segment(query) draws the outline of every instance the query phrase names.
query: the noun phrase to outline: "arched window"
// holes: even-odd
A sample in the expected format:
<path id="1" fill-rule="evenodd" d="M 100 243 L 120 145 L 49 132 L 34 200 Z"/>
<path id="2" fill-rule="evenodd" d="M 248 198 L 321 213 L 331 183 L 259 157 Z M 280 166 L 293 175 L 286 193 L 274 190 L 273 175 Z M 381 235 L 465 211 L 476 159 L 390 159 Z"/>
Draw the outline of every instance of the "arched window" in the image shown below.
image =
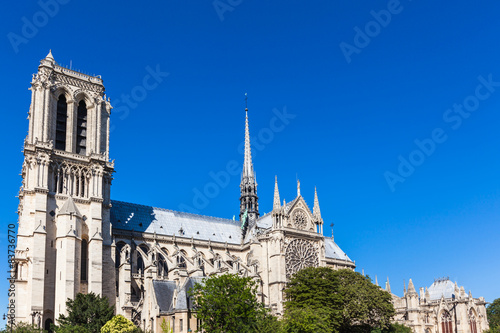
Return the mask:
<path id="1" fill-rule="evenodd" d="M 88 244 L 86 240 L 82 238 L 81 245 L 81 281 L 87 281 L 88 259 Z"/>
<path id="2" fill-rule="evenodd" d="M 184 258 L 180 253 L 177 257 L 177 264 L 179 268 L 186 268 L 186 263 Z"/>
<path id="3" fill-rule="evenodd" d="M 447 311 L 443 311 L 441 318 L 441 323 L 442 333 L 453 333 L 452 326 L 452 318 L 449 312 Z"/>
<path id="4" fill-rule="evenodd" d="M 121 264 L 121 252 L 125 244 L 124 242 L 120 242 L 116 245 L 115 256 L 115 267 L 118 268 Z"/>
<path id="5" fill-rule="evenodd" d="M 86 104 L 84 100 L 79 102 L 77 111 L 76 144 L 76 153 L 79 154 L 86 155 L 86 148 L 87 126 L 87 108 Z"/>
<path id="6" fill-rule="evenodd" d="M 163 278 L 166 278 L 168 275 L 168 266 L 166 261 L 164 257 L 160 254 L 158 256 L 158 275 Z"/>
<path id="7" fill-rule="evenodd" d="M 50 333 L 53 332 L 51 328 L 51 324 L 53 323 L 52 319 L 49 318 L 45 320 L 45 322 L 44 329 L 48 332 Z"/>
<path id="8" fill-rule="evenodd" d="M 473 333 L 477 333 L 477 326 L 476 317 L 475 313 L 473 309 L 470 309 L 469 312 L 469 316 L 470 332 Z"/>
<path id="9" fill-rule="evenodd" d="M 138 253 L 137 256 L 137 270 L 141 275 L 145 273 L 144 272 L 145 267 L 143 259 L 141 255 L 141 254 Z"/>
<path id="10" fill-rule="evenodd" d="M 56 130 L 55 149 L 64 150 L 66 149 L 66 137 L 67 115 L 67 102 L 64 94 L 61 94 L 57 102 L 56 126 Z"/>

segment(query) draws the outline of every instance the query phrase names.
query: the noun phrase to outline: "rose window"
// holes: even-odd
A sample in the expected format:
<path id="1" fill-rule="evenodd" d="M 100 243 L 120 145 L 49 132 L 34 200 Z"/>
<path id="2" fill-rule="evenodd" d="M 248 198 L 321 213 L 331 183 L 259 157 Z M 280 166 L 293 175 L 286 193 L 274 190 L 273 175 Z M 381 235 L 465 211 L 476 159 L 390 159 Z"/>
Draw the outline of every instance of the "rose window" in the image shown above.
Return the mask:
<path id="1" fill-rule="evenodd" d="M 298 229 L 305 229 L 307 225 L 307 217 L 303 210 L 298 210 L 294 213 L 293 220 L 294 226 Z"/>
<path id="2" fill-rule="evenodd" d="M 318 256 L 315 249 L 311 242 L 304 240 L 297 239 L 290 242 L 287 247 L 285 255 L 286 269 L 286 274 L 288 278 L 300 270 L 304 268 L 311 267 L 318 267 Z"/>

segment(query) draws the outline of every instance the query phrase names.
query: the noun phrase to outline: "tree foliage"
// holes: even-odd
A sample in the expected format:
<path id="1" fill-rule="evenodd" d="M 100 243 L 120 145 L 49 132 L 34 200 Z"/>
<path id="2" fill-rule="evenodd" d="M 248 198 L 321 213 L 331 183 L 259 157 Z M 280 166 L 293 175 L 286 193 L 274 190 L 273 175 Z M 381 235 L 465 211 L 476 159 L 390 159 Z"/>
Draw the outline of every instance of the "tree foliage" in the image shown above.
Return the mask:
<path id="1" fill-rule="evenodd" d="M 63 333 L 70 332 L 75 333 L 100 333 L 100 329 L 110 320 L 113 318 L 114 312 L 114 307 L 110 306 L 107 298 L 99 296 L 94 293 L 84 294 L 78 293 L 74 300 L 68 299 L 66 304 L 68 315 L 61 315 L 58 320 L 59 326 L 56 327 L 56 333 Z"/>
<path id="2" fill-rule="evenodd" d="M 258 323 L 265 324 L 263 317 L 264 310 L 262 305 L 257 299 L 256 294 L 257 290 L 256 283 L 252 278 L 246 277 L 240 277 L 230 274 L 223 275 L 206 278 L 203 285 L 197 283 L 189 293 L 193 296 L 196 309 L 196 317 L 201 320 L 201 328 L 207 333 L 237 333 L 254 332 Z"/>
<path id="3" fill-rule="evenodd" d="M 489 304 L 486 310 L 487 313 L 487 317 L 491 332 L 495 332 L 497 331 L 492 331 L 496 329 L 500 332 L 500 298 L 496 298 L 493 302 Z"/>
<path id="4" fill-rule="evenodd" d="M 116 315 L 103 326 L 100 331 L 102 333 L 139 333 L 139 328 L 134 325 L 133 322 L 127 319 L 121 315 Z"/>
<path id="5" fill-rule="evenodd" d="M 412 329 L 402 324 L 394 323 L 395 324 L 391 324 L 388 328 L 384 329 L 376 328 L 371 331 L 371 333 L 412 333 Z"/>
<path id="6" fill-rule="evenodd" d="M 46 333 L 46 331 L 45 330 L 41 330 L 35 326 L 32 325 L 24 322 L 19 322 L 21 323 L 15 324 L 12 327 L 12 333 Z M 11 331 L 10 325 L 7 325 L 5 329 L 1 330 L 0 333 L 10 333 Z"/>
<path id="7" fill-rule="evenodd" d="M 317 323 L 323 323 L 318 311 L 322 310 L 326 311 L 325 315 L 331 332 L 370 332 L 377 328 L 381 331 L 392 329 L 390 322 L 395 312 L 391 300 L 391 294 L 372 284 L 369 278 L 353 271 L 344 269 L 335 271 L 326 267 L 307 268 L 295 273 L 284 292 L 287 298 L 285 318 L 298 319 L 300 315 L 294 315 L 295 309 L 310 309 L 317 312 Z M 312 321 L 315 317 L 306 313 L 302 313 L 300 318 L 307 323 Z"/>
<path id="8" fill-rule="evenodd" d="M 334 271 L 334 274 L 339 281 L 339 286 L 338 293 L 342 300 L 342 321 L 340 327 L 340 332 L 352 332 L 354 327 L 358 327 L 361 332 L 370 332 L 373 328 L 388 329 L 391 324 L 391 320 L 395 313 L 390 294 L 372 283 L 370 279 L 356 272 L 345 269 Z"/>
<path id="9" fill-rule="evenodd" d="M 167 322 L 164 318 L 161 324 L 162 333 L 173 333 L 173 331 L 171 327 L 169 322 Z"/>
<path id="10" fill-rule="evenodd" d="M 318 332 L 329 333 L 333 332 L 329 320 L 329 313 L 326 309 L 316 308 L 318 309 L 302 308 L 293 308 L 286 311 L 282 324 L 282 333 L 314 333 Z"/>
<path id="11" fill-rule="evenodd" d="M 284 318 L 293 319 L 293 313 L 301 313 L 296 309 L 309 309 L 315 311 L 325 310 L 322 316 L 327 316 L 327 321 L 332 331 L 337 331 L 342 317 L 342 300 L 337 291 L 339 288 L 339 282 L 335 275 L 335 271 L 326 267 L 320 267 L 316 268 L 307 268 L 299 271 L 291 278 L 285 290 L 286 301 L 285 306 L 286 310 Z M 309 322 L 312 318 L 302 311 L 300 319 Z M 322 320 L 325 318 L 317 318 Z"/>

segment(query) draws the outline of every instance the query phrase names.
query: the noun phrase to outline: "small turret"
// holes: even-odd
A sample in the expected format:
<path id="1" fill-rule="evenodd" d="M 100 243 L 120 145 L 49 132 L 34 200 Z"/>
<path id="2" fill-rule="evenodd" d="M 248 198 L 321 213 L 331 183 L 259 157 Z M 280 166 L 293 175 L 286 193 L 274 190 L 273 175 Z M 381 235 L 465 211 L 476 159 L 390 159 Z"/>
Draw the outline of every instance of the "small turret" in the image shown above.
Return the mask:
<path id="1" fill-rule="evenodd" d="M 389 279 L 387 276 L 387 280 L 385 290 L 390 293 L 391 293 L 390 282 L 389 284 Z"/>
<path id="2" fill-rule="evenodd" d="M 316 186 L 315 189 L 314 203 L 313 210 L 313 216 L 318 227 L 318 231 L 321 235 L 323 232 L 323 220 L 321 216 L 321 214 Z"/>
<path id="3" fill-rule="evenodd" d="M 277 176 L 275 176 L 275 185 L 274 194 L 273 207 L 273 211 L 279 211 L 281 207 L 278 186 Z"/>
<path id="4" fill-rule="evenodd" d="M 417 294 L 417 293 L 411 278 L 410 277 L 408 288 L 408 294 Z"/>

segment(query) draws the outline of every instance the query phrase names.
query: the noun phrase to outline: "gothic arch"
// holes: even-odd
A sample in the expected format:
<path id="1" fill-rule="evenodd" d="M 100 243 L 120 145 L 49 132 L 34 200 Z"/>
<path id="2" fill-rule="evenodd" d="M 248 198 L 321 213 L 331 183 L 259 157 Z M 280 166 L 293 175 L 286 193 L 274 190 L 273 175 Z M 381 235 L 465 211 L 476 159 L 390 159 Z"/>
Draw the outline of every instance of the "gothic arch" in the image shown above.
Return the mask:
<path id="1" fill-rule="evenodd" d="M 86 107 L 87 105 L 87 110 L 90 110 L 94 108 L 94 103 L 93 99 L 89 96 L 87 92 L 81 89 L 77 89 L 73 94 L 73 99 L 76 105 L 78 105 L 82 100 L 85 101 Z"/>
<path id="2" fill-rule="evenodd" d="M 158 276 L 161 278 L 165 279 L 168 277 L 168 273 L 169 269 L 168 267 L 167 260 L 161 253 L 158 253 L 158 262 L 157 266 L 158 270 Z"/>
<path id="3" fill-rule="evenodd" d="M 447 310 L 443 310 L 439 318 L 440 328 L 440 333 L 453 333 L 453 330 L 452 317 L 449 311 Z"/>
<path id="4" fill-rule="evenodd" d="M 115 250 L 115 267 L 117 268 L 121 265 L 122 261 L 122 250 L 126 247 L 126 243 L 123 241 L 118 241 L 120 242 L 116 243 Z"/>
<path id="5" fill-rule="evenodd" d="M 71 91 L 66 85 L 62 84 L 59 84 L 52 88 L 52 94 L 56 101 L 58 100 L 62 93 L 65 97 L 69 104 L 73 99 L 73 95 L 71 92 Z"/>
<path id="6" fill-rule="evenodd" d="M 474 308 L 470 308 L 468 312 L 470 332 L 473 333 L 477 333 L 478 331 L 478 316 L 476 311 Z"/>

